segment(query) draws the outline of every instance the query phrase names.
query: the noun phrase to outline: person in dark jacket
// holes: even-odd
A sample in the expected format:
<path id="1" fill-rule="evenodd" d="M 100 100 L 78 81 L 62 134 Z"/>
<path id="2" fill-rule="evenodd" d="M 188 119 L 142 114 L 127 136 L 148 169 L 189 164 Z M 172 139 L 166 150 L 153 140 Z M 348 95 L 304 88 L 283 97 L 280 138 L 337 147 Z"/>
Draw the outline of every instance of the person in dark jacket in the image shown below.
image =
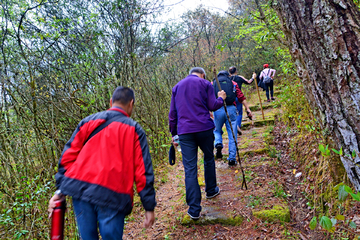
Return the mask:
<path id="1" fill-rule="evenodd" d="M 234 102 L 227 104 L 227 110 L 231 122 L 228 121 L 224 107 L 222 107 L 214 112 L 214 116 L 215 128 L 214 132 L 215 138 L 216 158 L 222 158 L 222 151 L 223 147 L 222 138 L 223 131 L 222 130 L 223 125 L 225 124 L 227 130 L 229 143 L 229 150 L 228 165 L 232 166 L 237 164 L 236 157 L 237 131 L 236 133 L 236 102 Z M 236 82 L 230 81 L 232 85 L 232 88 L 237 98 L 240 103 L 244 104 L 249 117 L 252 117 L 252 113 L 244 95 L 238 86 Z M 225 77 L 230 79 L 230 75 L 227 71 L 223 70 L 218 73 L 218 79 Z M 232 134 L 231 128 L 234 130 L 235 140 Z M 213 82 L 214 86 L 217 83 Z"/>
<path id="2" fill-rule="evenodd" d="M 248 85 L 252 83 L 256 77 L 256 73 L 253 73 L 252 78 L 249 80 L 242 76 L 238 74 L 236 67 L 233 66 L 229 68 L 229 71 L 231 78 L 232 81 L 236 82 L 240 90 L 241 90 L 242 84 L 246 84 Z M 243 114 L 243 105 L 237 98 L 236 101 L 236 107 L 238 111 L 237 122 L 237 131 L 240 136 L 241 134 L 241 126 Z"/>
<path id="3" fill-rule="evenodd" d="M 126 87 L 118 87 L 114 92 L 110 104 L 112 106 L 109 110 L 91 115 L 82 120 L 65 146 L 59 161 L 59 168 L 56 174 L 56 185 L 58 189 L 50 200 L 48 210 L 51 215 L 55 206 L 54 202 L 68 195 L 72 197 L 74 209 L 80 234 L 83 239 L 87 240 L 98 239 L 98 226 L 103 239 L 122 239 L 124 219 L 132 210 L 134 192 L 133 188 L 134 182 L 144 208 L 146 212 L 144 226 L 149 228 L 155 222 L 154 209 L 156 205 L 154 185 L 154 177 L 151 158 L 145 133 L 139 124 L 130 118 L 133 110 L 135 98 L 133 90 Z M 89 139 L 89 135 L 102 124 L 109 124 L 98 132 Z"/>
<path id="4" fill-rule="evenodd" d="M 205 72 L 203 68 L 196 67 L 191 69 L 189 75 L 173 87 L 169 117 L 169 125 L 170 131 L 173 137 L 172 142 L 175 147 L 179 145 L 174 140 L 174 136 L 179 135 L 180 144 L 185 174 L 186 200 L 189 207 L 187 214 L 193 219 L 196 220 L 200 218 L 201 206 L 201 192 L 197 176 L 197 166 L 198 146 L 204 152 L 204 164 L 205 186 L 206 198 L 210 199 L 216 196 L 221 192 L 218 186 L 217 186 L 213 144 L 214 138 L 213 131 L 214 127 L 214 123 L 210 116 L 210 111 L 214 111 L 223 106 L 223 102 L 227 94 L 223 91 L 218 92 L 218 98 L 215 97 L 214 90 L 210 82 L 205 79 Z"/>

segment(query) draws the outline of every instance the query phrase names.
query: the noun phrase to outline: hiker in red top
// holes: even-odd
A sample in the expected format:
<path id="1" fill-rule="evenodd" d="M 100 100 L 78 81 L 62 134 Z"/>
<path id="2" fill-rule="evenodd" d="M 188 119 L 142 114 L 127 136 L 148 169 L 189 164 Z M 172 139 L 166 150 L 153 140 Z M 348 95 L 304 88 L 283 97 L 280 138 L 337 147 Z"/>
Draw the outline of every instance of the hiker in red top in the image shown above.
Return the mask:
<path id="1" fill-rule="evenodd" d="M 107 111 L 96 113 L 82 120 L 65 146 L 59 161 L 59 169 L 56 175 L 56 185 L 58 189 L 55 195 L 50 199 L 49 208 L 50 216 L 55 206 L 55 201 L 66 195 L 72 196 L 74 209 L 80 234 L 82 239 L 98 239 L 98 226 L 103 239 L 122 239 L 125 216 L 131 212 L 133 203 L 133 186 L 135 181 L 137 191 L 140 196 L 143 206 L 146 211 L 145 216 L 144 226 L 149 227 L 153 225 L 155 219 L 154 214 L 154 209 L 156 205 L 155 197 L 153 168 L 145 133 L 139 124 L 130 118 L 134 105 L 135 99 L 133 90 L 126 87 L 118 87 L 114 92 L 110 103 L 112 107 Z"/>

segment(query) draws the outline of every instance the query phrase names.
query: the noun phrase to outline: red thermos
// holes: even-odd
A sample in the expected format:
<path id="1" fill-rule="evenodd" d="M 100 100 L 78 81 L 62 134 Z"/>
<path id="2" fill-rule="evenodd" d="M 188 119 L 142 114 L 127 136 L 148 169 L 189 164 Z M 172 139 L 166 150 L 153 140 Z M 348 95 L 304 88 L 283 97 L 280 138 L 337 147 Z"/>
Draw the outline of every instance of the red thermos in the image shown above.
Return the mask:
<path id="1" fill-rule="evenodd" d="M 57 201 L 56 202 L 56 206 L 54 210 L 52 215 L 51 232 L 51 240 L 63 240 L 64 238 L 64 217 L 65 213 L 66 205 L 65 199 Z"/>

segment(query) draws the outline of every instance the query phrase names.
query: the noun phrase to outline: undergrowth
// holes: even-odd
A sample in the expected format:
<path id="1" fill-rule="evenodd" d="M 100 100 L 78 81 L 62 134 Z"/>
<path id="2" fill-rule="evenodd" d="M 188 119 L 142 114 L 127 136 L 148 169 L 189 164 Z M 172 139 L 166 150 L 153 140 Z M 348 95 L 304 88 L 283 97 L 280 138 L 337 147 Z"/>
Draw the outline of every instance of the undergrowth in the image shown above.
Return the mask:
<path id="1" fill-rule="evenodd" d="M 318 146 L 322 144 L 331 148 L 334 146 L 329 134 L 323 131 L 319 122 L 314 115 L 305 96 L 305 92 L 299 79 L 290 79 L 282 88 L 282 93 L 279 97 L 283 114 L 279 120 L 288 127 L 283 128 L 283 135 L 290 139 L 289 145 L 291 149 L 291 156 L 294 161 L 301 164 L 302 172 L 306 175 L 303 176 L 304 182 L 304 193 L 309 201 L 307 204 L 311 209 L 313 217 L 326 215 L 331 216 L 339 215 L 339 212 L 344 215 L 351 209 L 352 203 L 348 200 L 347 204 L 341 203 L 341 206 L 347 205 L 348 208 L 340 207 L 335 186 L 342 182 L 349 184 L 346 173 L 338 155 L 329 150 L 327 155 L 322 154 Z M 353 232 L 343 227 L 332 231 L 329 237 L 334 238 L 348 236 L 352 236 Z"/>

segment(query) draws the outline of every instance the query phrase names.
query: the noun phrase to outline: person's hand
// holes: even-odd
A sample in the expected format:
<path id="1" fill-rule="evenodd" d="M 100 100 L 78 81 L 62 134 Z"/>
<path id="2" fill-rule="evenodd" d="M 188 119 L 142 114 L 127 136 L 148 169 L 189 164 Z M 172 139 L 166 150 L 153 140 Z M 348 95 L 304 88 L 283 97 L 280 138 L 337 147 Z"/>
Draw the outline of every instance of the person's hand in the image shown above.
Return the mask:
<path id="1" fill-rule="evenodd" d="M 251 121 L 253 116 L 251 110 L 249 109 L 247 109 L 247 116 L 248 116 Z"/>
<path id="2" fill-rule="evenodd" d="M 50 199 L 48 207 L 48 211 L 49 213 L 48 218 L 51 218 L 53 212 L 55 207 L 56 207 L 56 203 L 55 202 L 64 198 L 66 196 L 55 194 L 54 195 L 51 199 Z"/>
<path id="3" fill-rule="evenodd" d="M 176 147 L 179 145 L 180 144 L 174 141 L 174 137 L 173 136 L 171 142 L 175 148 Z"/>
<path id="4" fill-rule="evenodd" d="M 254 71 L 252 77 L 254 80 L 257 76 L 255 72 Z"/>
<path id="5" fill-rule="evenodd" d="M 151 227 L 154 224 L 155 220 L 155 216 L 154 211 L 147 211 L 146 210 L 145 215 L 144 227 L 147 228 Z"/>
<path id="6" fill-rule="evenodd" d="M 226 92 L 223 90 L 222 90 L 218 92 L 218 97 L 221 97 L 224 101 L 226 98 Z"/>

